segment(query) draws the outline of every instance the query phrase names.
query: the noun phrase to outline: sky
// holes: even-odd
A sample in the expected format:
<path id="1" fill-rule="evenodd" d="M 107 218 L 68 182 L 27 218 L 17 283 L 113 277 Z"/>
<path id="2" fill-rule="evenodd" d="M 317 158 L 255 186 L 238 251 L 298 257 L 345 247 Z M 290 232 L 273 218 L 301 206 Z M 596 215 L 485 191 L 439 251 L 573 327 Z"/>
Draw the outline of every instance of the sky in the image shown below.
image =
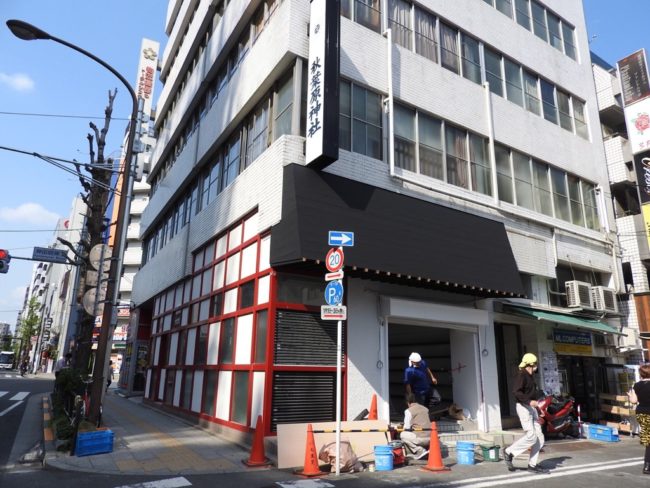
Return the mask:
<path id="1" fill-rule="evenodd" d="M 26 42 L 15 37 L 6 26 L 6 20 L 15 19 L 26 21 L 55 36 L 85 49 L 111 65 L 132 84 L 136 83 L 141 40 L 145 37 L 161 42 L 161 52 L 167 39 L 164 30 L 167 0 L 0 0 L 0 146 L 23 150 L 69 160 L 88 161 L 89 146 L 86 137 L 91 119 L 101 128 L 109 90 L 118 89 L 105 154 L 119 155 L 132 105 L 126 89 L 116 77 L 98 63 L 67 47 L 52 41 L 38 40 Z M 32 156 L 0 150 L 0 248 L 9 250 L 11 255 L 31 258 L 34 246 L 48 247 L 52 242 L 57 219 L 69 217 L 73 200 L 82 190 L 76 177 Z M 0 274 L 0 322 L 15 324 L 18 311 L 22 306 L 34 262 L 12 259 L 8 274 Z M 45 114 L 58 116 L 38 116 L 17 114 Z"/>
<path id="2" fill-rule="evenodd" d="M 158 41 L 163 51 L 166 40 L 164 27 L 168 0 L 0 0 L 0 146 L 8 147 L 69 160 L 88 161 L 88 121 L 101 123 L 108 91 L 118 87 L 118 93 L 114 106 L 114 117 L 109 133 L 106 154 L 118 155 L 131 108 L 130 99 L 117 78 L 95 62 L 68 48 L 51 41 L 23 41 L 13 36 L 6 26 L 7 19 L 20 19 L 33 24 L 55 36 L 77 45 L 106 61 L 132 83 L 136 82 L 139 47 L 143 36 Z M 0 247 L 15 256 L 30 257 L 34 246 L 46 247 L 52 243 L 54 227 L 59 217 L 69 217 L 73 198 L 82 190 L 76 177 L 31 156 L 0 150 Z M 591 49 L 611 64 L 642 47 L 650 51 L 650 38 L 647 33 L 650 4 L 647 0 L 583 0 Z M 0 274 L 0 321 L 14 325 L 31 277 L 33 262 L 14 259 L 7 274 Z M 45 114 L 53 116 L 21 115 L 17 114 Z"/>

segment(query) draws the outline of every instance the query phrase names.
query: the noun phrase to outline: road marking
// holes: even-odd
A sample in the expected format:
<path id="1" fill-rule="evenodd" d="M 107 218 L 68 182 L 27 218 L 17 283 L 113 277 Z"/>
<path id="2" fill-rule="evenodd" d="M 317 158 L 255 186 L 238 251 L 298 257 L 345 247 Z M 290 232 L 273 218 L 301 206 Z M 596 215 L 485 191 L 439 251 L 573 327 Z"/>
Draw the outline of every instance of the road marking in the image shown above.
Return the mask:
<path id="1" fill-rule="evenodd" d="M 131 485 L 124 485 L 116 488 L 176 488 L 188 486 L 193 486 L 186 478 L 182 477 L 176 477 L 178 478 L 173 478 L 154 481 L 139 483 Z"/>
<path id="2" fill-rule="evenodd" d="M 614 469 L 636 465 L 640 465 L 644 462 L 642 457 L 619 459 L 604 462 L 583 464 L 572 466 L 565 466 L 552 469 L 549 474 L 535 474 L 522 471 L 521 473 L 515 472 L 510 472 L 504 475 L 500 475 L 477 478 L 467 478 L 462 480 L 428 485 L 417 485 L 422 488 L 445 487 L 484 488 L 513 484 L 528 483 L 534 480 L 535 481 L 574 475 Z"/>
<path id="3" fill-rule="evenodd" d="M 283 488 L 327 488 L 336 486 L 322 480 L 317 480 L 310 479 L 306 480 L 289 481 L 281 482 L 276 482 L 276 484 Z"/>
<path id="4" fill-rule="evenodd" d="M 8 400 L 15 401 L 20 401 L 26 398 L 30 393 L 31 392 L 20 392 L 16 394 L 11 398 Z"/>
<path id="5" fill-rule="evenodd" d="M 9 393 L 8 391 L 0 391 L 0 398 Z"/>
<path id="6" fill-rule="evenodd" d="M 23 403 L 22 400 L 15 403 L 11 406 L 4 410 L 5 411 L 0 412 L 0 417 L 4 416 L 7 413 L 22 403 Z"/>

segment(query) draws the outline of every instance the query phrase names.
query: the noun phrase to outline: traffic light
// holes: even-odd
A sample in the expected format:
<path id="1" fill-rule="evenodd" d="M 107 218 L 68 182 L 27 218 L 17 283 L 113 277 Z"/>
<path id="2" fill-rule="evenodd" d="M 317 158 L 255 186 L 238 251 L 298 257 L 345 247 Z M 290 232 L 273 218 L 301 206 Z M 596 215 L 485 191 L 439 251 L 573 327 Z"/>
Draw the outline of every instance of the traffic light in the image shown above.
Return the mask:
<path id="1" fill-rule="evenodd" d="M 4 249 L 0 249 L 0 273 L 7 273 L 9 269 L 9 263 L 11 259 L 11 257 L 8 251 Z"/>

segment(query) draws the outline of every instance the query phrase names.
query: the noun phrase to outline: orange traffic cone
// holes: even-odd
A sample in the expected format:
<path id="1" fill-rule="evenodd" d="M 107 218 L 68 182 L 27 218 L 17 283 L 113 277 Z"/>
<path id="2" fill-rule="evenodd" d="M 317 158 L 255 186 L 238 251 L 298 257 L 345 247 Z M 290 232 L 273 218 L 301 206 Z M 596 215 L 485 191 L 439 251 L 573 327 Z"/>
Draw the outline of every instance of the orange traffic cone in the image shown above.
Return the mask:
<path id="1" fill-rule="evenodd" d="M 312 425 L 308 423 L 305 453 L 305 458 L 303 470 L 299 471 L 294 471 L 295 474 L 301 475 L 307 477 L 313 477 L 327 474 L 327 473 L 320 471 L 316 450 Z"/>
<path id="2" fill-rule="evenodd" d="M 367 419 L 370 420 L 378 420 L 377 407 L 377 399 L 376 394 L 373 394 L 369 411 Z"/>
<path id="3" fill-rule="evenodd" d="M 248 460 L 244 460 L 241 462 L 250 467 L 262 467 L 271 465 L 270 460 L 264 455 L 264 429 L 261 415 L 259 415 L 257 419 L 251 452 Z"/>
<path id="4" fill-rule="evenodd" d="M 423 469 L 436 472 L 441 471 L 449 471 L 450 469 L 443 465 L 436 422 L 431 422 L 431 432 L 429 450 L 428 459 L 428 463 Z"/>

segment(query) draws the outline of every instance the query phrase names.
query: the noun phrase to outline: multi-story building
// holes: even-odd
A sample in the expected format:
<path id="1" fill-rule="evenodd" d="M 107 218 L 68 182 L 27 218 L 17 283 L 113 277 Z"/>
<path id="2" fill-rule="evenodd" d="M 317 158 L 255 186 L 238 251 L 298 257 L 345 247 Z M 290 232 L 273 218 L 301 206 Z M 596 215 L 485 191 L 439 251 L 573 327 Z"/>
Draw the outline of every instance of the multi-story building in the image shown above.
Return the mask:
<path id="1" fill-rule="evenodd" d="M 639 332 L 650 332 L 648 312 L 650 305 L 650 291 L 648 270 L 650 266 L 650 251 L 647 231 L 639 195 L 642 190 L 635 165 L 634 157 L 628 135 L 621 92 L 622 88 L 617 69 L 598 56 L 592 53 L 592 59 L 601 124 L 610 182 L 610 193 L 614 208 L 620 248 L 625 289 L 620 304 L 623 324 L 628 327 L 627 336 L 621 345 L 628 364 L 637 364 L 648 357 L 639 338 Z M 644 169 L 639 168 L 642 175 Z"/>
<path id="2" fill-rule="evenodd" d="M 130 358 L 145 355 L 148 345 L 148 329 L 138 331 L 137 323 L 131 328 L 131 295 L 134 277 L 138 270 L 142 261 L 142 251 L 140 238 L 140 221 L 142 213 L 148 202 L 150 187 L 143 175 L 149 166 L 150 153 L 154 144 L 152 104 L 154 96 L 155 79 L 159 56 L 159 43 L 148 39 L 143 39 L 141 44 L 137 78 L 135 85 L 136 95 L 140 103 L 140 118 L 136 143 L 138 147 L 137 164 L 131 191 L 126 239 L 119 285 L 119 305 L 117 309 L 117 322 L 113 333 L 111 357 L 116 370 L 120 372 L 118 383 L 127 394 L 144 390 L 144 380 L 133 383 L 136 373 L 139 379 L 144 377 L 142 373 L 142 364 L 138 368 L 138 361 Z M 113 222 L 117 219 L 119 196 L 113 206 Z M 138 332 L 141 336 L 144 330 L 147 335 L 146 339 L 138 338 Z M 111 245 L 115 245 L 115 236 L 111 236 Z M 121 188 L 121 180 L 116 186 Z"/>
<path id="3" fill-rule="evenodd" d="M 70 345 L 69 341 L 74 339 L 76 320 L 77 298 L 76 293 L 77 267 L 68 263 L 39 262 L 34 264 L 31 281 L 27 289 L 24 305 L 18 323 L 25 320 L 29 311 L 29 303 L 34 297 L 40 305 L 37 312 L 40 318 L 36 333 L 36 341 L 31 344 L 30 360 L 35 370 L 50 371 L 57 359 L 68 352 Z M 85 205 L 81 198 L 77 197 L 72 202 L 71 215 L 67 218 L 61 218 L 57 223 L 50 249 L 69 249 L 59 241 L 60 238 L 74 245 L 79 242 L 84 221 Z M 70 249 L 67 253 L 70 261 L 74 260 L 74 253 Z"/>
<path id="4" fill-rule="evenodd" d="M 314 107 L 314 86 L 306 82 L 319 66 L 308 61 L 310 42 L 321 26 L 311 25 L 308 0 L 223 1 L 171 0 L 169 4 L 160 76 L 164 86 L 157 104 L 157 143 L 152 155 L 151 197 L 139 223 L 144 244 L 143 264 L 134 281 L 133 296 L 139 325 L 152 327 L 145 400 L 233 435 L 249 432 L 261 414 L 268 435 L 281 423 L 335 419 L 337 321 L 321 320 L 328 230 L 354 231 L 354 247 L 345 247 L 343 285 L 348 316 L 343 329 L 342 418 L 353 419 L 377 394 L 381 419 L 401 418 L 403 407 L 403 373 L 410 352 L 419 351 L 435 372 L 443 402 L 461 405 L 481 431 L 498 430 L 515 411 L 510 385 L 523 351 L 539 355 L 542 387 L 574 394 L 590 418 L 599 416 L 597 392 L 614 390 L 607 372 L 625 360 L 610 343 L 621 333 L 617 295 L 622 285 L 611 201 L 604 194 L 609 186 L 582 3 L 578 0 L 340 1 L 340 79 L 324 88 L 327 94 L 338 90 L 338 160 L 318 170 L 306 165 L 305 141 L 321 129 L 306 112 Z"/>

